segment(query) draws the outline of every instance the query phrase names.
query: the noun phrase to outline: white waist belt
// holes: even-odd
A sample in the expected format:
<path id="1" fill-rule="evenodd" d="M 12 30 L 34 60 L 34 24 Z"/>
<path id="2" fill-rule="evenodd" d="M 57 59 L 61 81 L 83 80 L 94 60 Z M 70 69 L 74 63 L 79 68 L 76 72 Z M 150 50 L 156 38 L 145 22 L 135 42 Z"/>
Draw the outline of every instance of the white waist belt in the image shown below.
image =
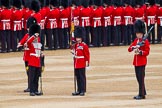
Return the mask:
<path id="1" fill-rule="evenodd" d="M 67 18 L 61 18 L 62 21 L 67 21 L 69 19 Z"/>
<path id="2" fill-rule="evenodd" d="M 133 18 L 130 16 L 124 16 L 124 18 Z"/>
<path id="3" fill-rule="evenodd" d="M 0 20 L 3 22 L 9 22 L 11 20 Z"/>
<path id="4" fill-rule="evenodd" d="M 113 18 L 117 19 L 121 18 L 121 16 L 116 16 Z"/>
<path id="5" fill-rule="evenodd" d="M 33 53 L 31 53 L 30 56 L 40 57 L 40 55 Z"/>
<path id="6" fill-rule="evenodd" d="M 103 18 L 105 19 L 110 19 L 110 16 L 106 17 Z"/>
<path id="7" fill-rule="evenodd" d="M 92 18 L 95 20 L 101 20 L 101 17 L 96 17 L 98 18 Z"/>
<path id="8" fill-rule="evenodd" d="M 89 17 L 82 17 L 80 18 L 84 20 L 89 19 Z"/>
<path id="9" fill-rule="evenodd" d="M 84 58 L 84 56 L 75 56 L 75 58 L 79 59 L 80 58 Z"/>
<path id="10" fill-rule="evenodd" d="M 56 21 L 56 19 L 49 19 L 49 21 Z"/>
<path id="11" fill-rule="evenodd" d="M 155 16 L 149 16 L 146 18 L 155 18 Z"/>
<path id="12" fill-rule="evenodd" d="M 21 21 L 14 21 L 14 23 L 21 23 Z"/>
<path id="13" fill-rule="evenodd" d="M 144 18 L 142 17 L 135 17 L 136 20 L 142 20 Z"/>

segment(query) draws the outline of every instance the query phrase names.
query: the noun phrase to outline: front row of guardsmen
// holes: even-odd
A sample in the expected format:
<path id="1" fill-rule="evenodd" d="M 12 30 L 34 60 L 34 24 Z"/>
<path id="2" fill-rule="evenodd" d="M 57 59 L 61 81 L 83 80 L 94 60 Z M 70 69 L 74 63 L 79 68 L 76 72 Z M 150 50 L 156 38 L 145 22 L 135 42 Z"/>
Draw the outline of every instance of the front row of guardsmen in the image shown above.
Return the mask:
<path id="1" fill-rule="evenodd" d="M 40 27 L 37 23 L 37 21 L 34 17 L 30 17 L 27 22 L 27 27 L 29 32 L 25 34 L 23 38 L 19 43 L 17 47 L 18 48 L 22 46 L 24 47 L 24 60 L 28 77 L 28 88 L 23 92 L 30 92 L 30 96 L 32 96 L 41 95 L 41 94 L 38 90 L 39 83 L 39 78 L 44 69 L 44 55 L 41 51 L 42 44 L 40 42 Z M 148 39 L 144 40 L 142 47 L 137 44 L 142 41 L 143 41 L 144 34 L 146 33 L 145 29 L 145 25 L 143 21 L 141 20 L 137 20 L 134 25 L 135 29 L 136 37 L 137 37 L 133 42 L 128 49 L 129 53 L 130 52 L 134 51 L 134 59 L 133 63 L 135 70 L 136 77 L 139 85 L 139 91 L 138 95 L 133 98 L 138 100 L 142 99 L 145 99 L 146 93 L 144 78 L 145 78 L 145 69 L 147 62 L 147 57 L 149 54 L 150 49 L 150 45 Z M 73 54 L 74 62 L 74 77 L 76 78 L 77 90 L 71 95 L 75 96 L 84 96 L 87 90 L 86 89 L 86 67 L 88 67 L 90 63 L 90 54 L 89 49 L 87 44 L 83 42 L 83 35 L 85 35 L 83 32 L 83 28 L 79 26 L 75 28 L 74 35 L 75 37 L 73 41 L 74 42 L 71 47 L 71 53 Z"/>
<path id="2" fill-rule="evenodd" d="M 44 46 L 47 46 L 49 50 L 60 48 L 62 49 L 69 48 L 71 41 L 71 35 L 73 36 L 73 28 L 77 26 L 83 27 L 83 31 L 85 35 L 83 35 L 83 41 L 89 46 L 93 46 L 97 47 L 102 46 L 108 46 L 113 43 L 115 45 L 121 45 L 122 42 L 126 46 L 131 43 L 135 38 L 134 28 L 133 25 L 135 21 L 139 19 L 145 21 L 148 29 L 157 22 L 157 42 L 161 44 L 162 28 L 162 0 L 158 3 L 155 4 L 155 0 L 149 0 L 143 4 L 142 3 L 143 0 L 136 0 L 135 6 L 131 6 L 129 0 L 124 0 L 124 6 L 121 6 L 118 0 L 113 0 L 113 4 L 110 0 L 72 0 L 72 2 L 69 0 L 38 0 L 40 1 L 34 0 L 22 0 L 22 5 L 20 0 L 10 0 L 14 2 L 9 4 L 9 0 L 1 0 L 0 17 L 0 32 L 1 48 L 1 52 L 5 52 L 16 51 L 17 42 L 21 40 L 27 31 L 26 23 L 28 18 L 31 16 L 36 17 L 37 21 L 41 28 L 40 40 L 42 45 L 42 50 L 44 50 Z M 155 28 L 151 33 L 149 38 L 149 42 L 155 43 Z M 9 5 L 12 4 L 12 7 Z M 21 48 L 18 49 L 21 50 Z"/>

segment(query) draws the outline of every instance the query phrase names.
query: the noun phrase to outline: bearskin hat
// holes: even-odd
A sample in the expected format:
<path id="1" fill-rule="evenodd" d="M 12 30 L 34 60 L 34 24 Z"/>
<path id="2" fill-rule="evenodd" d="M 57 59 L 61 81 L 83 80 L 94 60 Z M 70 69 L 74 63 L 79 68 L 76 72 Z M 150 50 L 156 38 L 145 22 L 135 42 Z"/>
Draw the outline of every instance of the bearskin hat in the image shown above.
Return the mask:
<path id="1" fill-rule="evenodd" d="M 162 0 L 158 1 L 160 2 L 160 7 L 162 7 Z"/>
<path id="2" fill-rule="evenodd" d="M 29 17 L 27 21 L 27 28 L 30 28 L 31 25 L 36 24 L 37 24 L 37 20 L 33 17 Z"/>
<path id="3" fill-rule="evenodd" d="M 89 4 L 90 0 L 82 0 L 82 6 L 86 8 L 90 5 Z"/>
<path id="4" fill-rule="evenodd" d="M 45 0 L 45 6 L 49 6 L 50 2 L 50 0 Z"/>
<path id="5" fill-rule="evenodd" d="M 39 33 L 40 35 L 40 30 L 41 30 L 39 25 L 38 24 L 34 24 L 30 26 L 29 31 L 29 35 L 31 36 L 35 34 L 35 33 Z"/>
<path id="6" fill-rule="evenodd" d="M 94 5 L 98 6 L 102 6 L 102 0 L 94 0 Z"/>
<path id="7" fill-rule="evenodd" d="M 89 3 L 90 7 L 92 5 L 94 5 L 94 0 L 90 0 Z"/>
<path id="8" fill-rule="evenodd" d="M 44 7 L 45 5 L 45 0 L 39 0 L 41 7 Z"/>
<path id="9" fill-rule="evenodd" d="M 103 0 L 103 4 L 104 3 L 108 5 L 111 5 L 112 4 L 111 0 Z"/>
<path id="10" fill-rule="evenodd" d="M 81 0 L 72 0 L 72 3 L 70 4 L 73 4 L 77 6 L 80 6 L 81 4 Z"/>
<path id="11" fill-rule="evenodd" d="M 151 6 L 155 4 L 155 0 L 148 0 L 148 1 Z"/>
<path id="12" fill-rule="evenodd" d="M 74 37 L 77 38 L 83 38 L 83 27 L 78 26 L 76 27 L 75 28 L 74 33 Z"/>
<path id="13" fill-rule="evenodd" d="M 136 0 L 135 3 L 137 5 L 142 5 L 142 1 L 140 0 Z"/>
<path id="14" fill-rule="evenodd" d="M 126 4 L 130 4 L 130 0 L 124 0 L 125 5 Z"/>
<path id="15" fill-rule="evenodd" d="M 57 7 L 59 4 L 58 0 L 50 0 L 50 4 L 54 6 L 55 7 Z"/>
<path id="16" fill-rule="evenodd" d="M 35 12 L 39 12 L 40 8 L 40 4 L 37 0 L 33 0 L 31 3 L 31 9 L 35 11 Z"/>
<path id="17" fill-rule="evenodd" d="M 69 1 L 67 0 L 61 0 L 60 2 L 60 6 L 64 6 L 62 7 L 67 8 L 69 4 Z"/>
<path id="18" fill-rule="evenodd" d="M 118 6 L 120 6 L 120 2 L 118 0 L 114 0 L 114 6 L 120 7 Z"/>
<path id="19" fill-rule="evenodd" d="M 143 21 L 141 20 L 137 20 L 134 24 L 135 33 L 141 33 L 145 34 L 145 25 Z"/>
<path id="20" fill-rule="evenodd" d="M 9 8 L 10 6 L 10 1 L 8 0 L 1 0 L 1 5 L 6 7 Z"/>
<path id="21" fill-rule="evenodd" d="M 15 6 L 17 8 L 21 9 L 21 0 L 13 0 L 13 6 Z"/>

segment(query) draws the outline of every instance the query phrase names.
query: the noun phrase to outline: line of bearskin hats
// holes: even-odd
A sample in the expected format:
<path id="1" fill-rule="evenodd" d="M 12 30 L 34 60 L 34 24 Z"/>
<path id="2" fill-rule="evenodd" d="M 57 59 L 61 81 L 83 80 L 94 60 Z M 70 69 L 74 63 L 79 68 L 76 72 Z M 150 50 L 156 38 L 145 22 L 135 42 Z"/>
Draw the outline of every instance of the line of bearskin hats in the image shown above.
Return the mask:
<path id="1" fill-rule="evenodd" d="M 57 0 L 50 0 L 50 5 L 55 6 L 53 7 L 58 7 L 59 5 L 59 1 Z"/>
<path id="2" fill-rule="evenodd" d="M 146 33 L 145 30 L 145 25 L 143 21 L 142 20 L 138 20 L 136 21 L 135 21 L 134 25 L 135 33 L 141 33 L 145 34 Z"/>
<path id="3" fill-rule="evenodd" d="M 84 33 L 83 35 L 84 28 L 79 26 L 78 26 L 76 27 L 75 28 L 74 33 L 74 37 L 77 38 L 83 38 Z"/>
<path id="4" fill-rule="evenodd" d="M 36 11 L 34 12 L 39 12 L 40 8 L 40 2 L 37 0 L 33 0 L 31 3 L 31 10 Z"/>
<path id="5" fill-rule="evenodd" d="M 10 6 L 10 0 L 1 0 L 1 5 L 7 8 L 11 7 Z"/>
<path id="6" fill-rule="evenodd" d="M 39 33 L 40 34 L 41 29 L 39 25 L 37 24 L 32 24 L 29 29 L 29 35 L 31 36 L 35 34 L 35 33 Z"/>
<path id="7" fill-rule="evenodd" d="M 21 9 L 21 0 L 13 0 L 13 6 L 17 8 Z"/>

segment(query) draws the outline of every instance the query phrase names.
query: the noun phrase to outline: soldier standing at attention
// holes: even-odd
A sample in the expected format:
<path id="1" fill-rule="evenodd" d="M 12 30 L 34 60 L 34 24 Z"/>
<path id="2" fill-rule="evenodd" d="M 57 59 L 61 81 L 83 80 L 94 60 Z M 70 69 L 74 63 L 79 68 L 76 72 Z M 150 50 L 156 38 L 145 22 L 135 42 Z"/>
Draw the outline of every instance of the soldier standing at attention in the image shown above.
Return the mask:
<path id="1" fill-rule="evenodd" d="M 149 55 L 150 47 L 149 41 L 147 39 L 145 40 L 144 41 L 142 46 L 139 46 L 138 43 L 143 41 L 143 37 L 145 33 L 145 25 L 143 21 L 139 20 L 138 19 L 135 23 L 135 29 L 136 37 L 137 37 L 134 41 L 130 46 L 128 49 L 129 52 L 135 51 L 133 64 L 135 68 L 136 77 L 139 85 L 139 94 L 133 98 L 137 100 L 145 99 L 146 92 L 144 80 L 145 76 L 145 69 L 147 62 L 147 56 Z"/>
<path id="2" fill-rule="evenodd" d="M 86 91 L 86 67 L 89 66 L 90 58 L 90 54 L 89 50 L 88 45 L 83 42 L 82 43 L 83 29 L 82 27 L 76 27 L 74 33 L 74 35 L 76 39 L 76 44 L 74 44 L 74 46 L 72 54 L 74 54 L 74 69 L 77 82 L 77 92 L 71 94 L 74 96 L 81 95 L 79 96 L 84 96 Z"/>

